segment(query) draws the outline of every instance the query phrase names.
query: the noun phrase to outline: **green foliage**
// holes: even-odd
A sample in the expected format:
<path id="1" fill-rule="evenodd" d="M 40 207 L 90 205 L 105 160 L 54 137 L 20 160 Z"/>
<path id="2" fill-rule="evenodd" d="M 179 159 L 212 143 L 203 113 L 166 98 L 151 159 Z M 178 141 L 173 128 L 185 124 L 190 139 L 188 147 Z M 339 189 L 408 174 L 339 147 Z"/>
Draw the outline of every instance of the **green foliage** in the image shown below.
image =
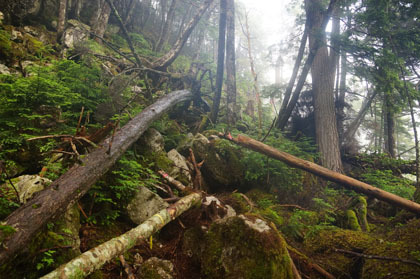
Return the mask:
<path id="1" fill-rule="evenodd" d="M 37 263 L 36 268 L 37 270 L 41 270 L 42 269 L 47 268 L 52 265 L 53 265 L 55 261 L 53 256 L 56 251 L 54 250 L 49 250 L 45 252 L 44 252 L 42 257 L 40 261 L 40 262 Z"/>
<path id="2" fill-rule="evenodd" d="M 12 153 L 28 147 L 26 139 L 35 135 L 44 135 L 48 133 L 74 133 L 81 107 L 85 106 L 85 111 L 93 112 L 98 104 L 108 100 L 104 94 L 100 69 L 94 65 L 80 64 L 67 60 L 54 61 L 52 65 L 31 67 L 28 71 L 29 77 L 20 77 L 5 75 L 0 75 L 0 154 L 7 158 L 6 153 Z M 52 142 L 48 143 L 43 142 L 38 148 L 44 147 L 42 151 L 46 151 L 46 146 L 53 147 Z"/>
<path id="3" fill-rule="evenodd" d="M 366 173 L 362 174 L 362 178 L 364 182 L 368 183 L 376 187 L 397 195 L 404 198 L 408 199 L 412 198 L 416 189 L 413 185 L 413 182 L 407 179 L 398 177 L 392 174 L 392 170 L 384 170 L 384 171 L 372 169 L 368 169 Z"/>
<path id="4" fill-rule="evenodd" d="M 153 164 L 141 163 L 138 162 L 133 151 L 127 151 L 126 153 L 107 174 L 107 175 L 93 186 L 85 199 L 86 204 L 93 204 L 95 210 L 86 222 L 99 223 L 103 225 L 108 225 L 117 219 L 121 215 L 121 211 L 129 202 L 140 187 L 146 187 L 158 183 L 159 178 L 152 169 Z"/>

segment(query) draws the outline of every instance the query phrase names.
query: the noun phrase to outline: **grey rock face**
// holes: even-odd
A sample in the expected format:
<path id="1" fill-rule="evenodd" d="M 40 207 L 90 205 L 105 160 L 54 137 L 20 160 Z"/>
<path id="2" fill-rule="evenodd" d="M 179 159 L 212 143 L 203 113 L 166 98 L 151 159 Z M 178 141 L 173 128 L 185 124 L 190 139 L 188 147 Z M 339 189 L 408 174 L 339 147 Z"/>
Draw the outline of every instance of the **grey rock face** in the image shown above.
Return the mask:
<path id="1" fill-rule="evenodd" d="M 77 44 L 87 39 L 90 31 L 90 27 L 87 25 L 80 22 L 76 20 L 69 20 L 68 23 L 68 28 L 64 31 L 62 39 L 63 44 L 68 48 L 72 48 Z"/>
<path id="2" fill-rule="evenodd" d="M 162 136 L 156 129 L 150 128 L 144 133 L 140 139 L 140 144 L 145 146 L 146 147 L 151 151 L 156 153 L 165 152 L 164 147 L 164 139 Z"/>
<path id="3" fill-rule="evenodd" d="M 143 263 L 140 269 L 137 273 L 137 278 L 145 278 L 168 279 L 172 279 L 174 274 L 174 266 L 171 262 L 167 260 L 163 260 L 155 257 L 152 257 Z"/>
<path id="4" fill-rule="evenodd" d="M 132 222 L 136 224 L 141 224 L 149 218 L 161 210 L 169 206 L 169 204 L 164 201 L 156 194 L 151 191 L 145 187 L 140 187 L 136 194 L 127 207 L 127 211 L 128 215 Z"/>
<path id="5" fill-rule="evenodd" d="M 188 170 L 189 169 L 188 167 L 186 158 L 180 154 L 177 150 L 173 149 L 169 151 L 167 155 L 170 160 L 174 163 L 175 167 L 171 170 L 170 175 L 176 179 L 178 179 L 182 177 L 185 177 L 190 183 L 192 180 L 191 175 Z"/>
<path id="6" fill-rule="evenodd" d="M 17 190 L 19 193 L 19 198 L 20 202 L 24 204 L 29 200 L 38 192 L 42 190 L 53 181 L 50 180 L 36 175 L 24 175 L 20 177 L 19 176 L 19 181 L 16 186 Z"/>

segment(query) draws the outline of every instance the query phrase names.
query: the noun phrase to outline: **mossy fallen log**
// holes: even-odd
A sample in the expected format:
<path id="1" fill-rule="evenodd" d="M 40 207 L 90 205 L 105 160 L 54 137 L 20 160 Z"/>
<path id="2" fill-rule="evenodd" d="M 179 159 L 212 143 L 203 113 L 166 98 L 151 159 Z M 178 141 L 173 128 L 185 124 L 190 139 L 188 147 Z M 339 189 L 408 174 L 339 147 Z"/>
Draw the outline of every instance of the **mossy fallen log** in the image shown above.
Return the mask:
<path id="1" fill-rule="evenodd" d="M 202 196 L 198 193 L 194 193 L 183 198 L 174 204 L 152 216 L 142 224 L 122 235 L 112 239 L 84 253 L 50 273 L 40 278 L 42 279 L 65 278 L 84 278 L 114 258 L 124 253 L 137 244 L 139 240 L 145 239 L 160 229 L 187 210 L 200 200 Z"/>
<path id="2" fill-rule="evenodd" d="M 393 205 L 407 210 L 420 215 L 420 204 L 414 202 L 377 188 L 368 184 L 342 174 L 333 171 L 316 164 L 296 157 L 285 152 L 280 151 L 272 147 L 250 138 L 242 135 L 240 135 L 236 138 L 228 137 L 226 138 L 237 144 L 268 156 L 269 157 L 279 160 L 293 167 L 301 169 L 328 180 L 339 184 L 354 191 L 359 192 L 386 202 Z"/>
<path id="3" fill-rule="evenodd" d="M 91 186 L 109 170 L 124 153 L 143 133 L 149 126 L 154 121 L 170 108 L 178 103 L 192 98 L 192 92 L 185 90 L 174 92 L 163 97 L 158 100 L 152 105 L 148 107 L 130 121 L 111 137 L 108 138 L 102 143 L 101 148 L 97 148 L 82 159 L 80 163 L 74 166 L 34 198 L 7 217 L 4 224 L 12 227 L 17 231 L 9 236 L 1 243 L 0 254 L 0 263 L 5 264 L 8 262 L 12 262 L 15 257 L 27 247 L 37 233 L 46 226 L 47 223 L 63 214 L 67 208 L 78 200 L 89 190 Z M 112 149 L 110 149 L 110 142 L 112 142 Z"/>

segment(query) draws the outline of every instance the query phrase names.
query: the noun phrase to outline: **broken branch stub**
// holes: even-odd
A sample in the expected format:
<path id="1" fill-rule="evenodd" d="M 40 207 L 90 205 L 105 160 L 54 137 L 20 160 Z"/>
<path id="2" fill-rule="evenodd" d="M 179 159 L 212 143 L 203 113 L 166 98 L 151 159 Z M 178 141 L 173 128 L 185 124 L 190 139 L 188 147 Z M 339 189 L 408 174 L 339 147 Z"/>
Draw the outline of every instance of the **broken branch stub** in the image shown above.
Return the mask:
<path id="1" fill-rule="evenodd" d="M 124 153 L 143 133 L 150 125 L 154 121 L 170 108 L 180 102 L 188 100 L 192 98 L 192 92 L 185 90 L 181 90 L 169 94 L 161 98 L 152 105 L 148 107 L 130 121 L 117 132 L 114 137 L 112 150 L 108 155 L 106 151 L 110 141 L 110 136 L 102 143 L 102 148 L 97 148 L 82 159 L 80 164 L 77 164 L 64 174 L 52 183 L 49 187 L 42 191 L 34 198 L 11 214 L 5 221 L 5 225 L 9 225 L 16 229 L 16 232 L 3 242 L 0 251 L 0 263 L 3 264 L 9 261 L 13 261 L 17 254 L 27 248 L 34 237 L 49 222 L 55 218 L 61 216 L 68 207 L 76 202 L 88 191 L 93 184 L 107 172 Z"/>
<path id="2" fill-rule="evenodd" d="M 239 135 L 236 139 L 230 138 L 231 141 L 237 144 L 268 156 L 269 157 L 279 160 L 293 167 L 298 168 L 330 181 L 337 183 L 357 192 L 362 193 L 386 202 L 398 207 L 402 208 L 417 214 L 420 214 L 420 204 L 414 202 L 385 191 L 355 179 L 328 169 L 316 164 L 296 157 L 285 152 L 280 151 L 272 147 L 250 138 L 242 135 Z M 220 135 L 226 138 L 222 133 Z"/>
<path id="3" fill-rule="evenodd" d="M 157 213 L 140 225 L 124 234 L 110 240 L 86 252 L 48 274 L 40 278 L 42 279 L 65 278 L 84 278 L 114 258 L 124 253 L 137 244 L 139 240 L 149 237 L 167 224 L 172 220 L 179 216 L 190 208 L 196 203 L 200 201 L 202 196 L 200 193 L 194 193 L 183 198 L 176 203 Z"/>

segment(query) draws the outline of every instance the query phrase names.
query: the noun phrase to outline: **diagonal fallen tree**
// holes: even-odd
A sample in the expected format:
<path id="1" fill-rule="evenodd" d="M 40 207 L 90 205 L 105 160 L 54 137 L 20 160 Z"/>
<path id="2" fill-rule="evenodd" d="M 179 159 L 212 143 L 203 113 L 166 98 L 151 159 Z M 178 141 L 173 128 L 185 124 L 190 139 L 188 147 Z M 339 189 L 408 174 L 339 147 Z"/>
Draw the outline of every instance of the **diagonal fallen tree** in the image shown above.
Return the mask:
<path id="1" fill-rule="evenodd" d="M 150 236 L 197 203 L 199 202 L 202 196 L 200 193 L 193 193 L 183 198 L 174 204 L 165 209 L 162 210 L 151 217 L 143 223 L 127 232 L 100 245 L 87 251 L 69 262 L 60 266 L 59 268 L 44 276 L 40 279 L 67 278 L 84 278 L 114 258 L 124 253 L 137 244 L 139 240 L 143 240 Z"/>
<path id="2" fill-rule="evenodd" d="M 345 187 L 360 193 L 373 197 L 417 214 L 420 215 L 420 204 L 414 202 L 377 188 L 368 184 L 342 174 L 333 171 L 316 164 L 296 157 L 285 152 L 280 151 L 272 147 L 258 141 L 242 135 L 240 135 L 236 138 L 226 137 L 222 134 L 220 135 L 237 144 L 281 161 L 293 167 L 298 168 L 330 181 L 335 182 Z"/>
<path id="3" fill-rule="evenodd" d="M 148 107 L 130 121 L 112 136 L 108 138 L 102 143 L 102 147 L 96 149 L 90 153 L 77 164 L 56 180 L 46 189 L 41 192 L 30 201 L 7 217 L 3 225 L 11 226 L 17 231 L 4 240 L 0 249 L 0 264 L 4 264 L 14 259 L 23 250 L 28 247 L 34 237 L 47 223 L 63 214 L 67 208 L 79 200 L 90 188 L 95 182 L 107 172 L 124 153 L 142 134 L 149 126 L 152 122 L 177 103 L 188 100 L 192 98 L 192 93 L 187 90 L 180 90 L 167 95 L 161 98 L 152 105 Z"/>

